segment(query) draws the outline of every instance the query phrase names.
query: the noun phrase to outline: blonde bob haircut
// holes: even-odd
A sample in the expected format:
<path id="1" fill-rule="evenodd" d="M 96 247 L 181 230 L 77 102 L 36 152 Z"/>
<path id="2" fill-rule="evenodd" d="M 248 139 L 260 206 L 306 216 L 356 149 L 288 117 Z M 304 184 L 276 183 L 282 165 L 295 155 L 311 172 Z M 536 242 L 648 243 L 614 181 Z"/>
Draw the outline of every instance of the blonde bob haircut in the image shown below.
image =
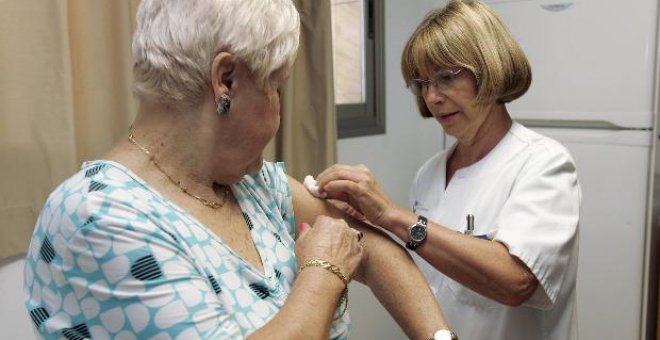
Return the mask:
<path id="1" fill-rule="evenodd" d="M 138 98 L 162 101 L 175 105 L 195 106 L 210 92 L 210 70 L 213 59 L 219 52 L 230 52 L 250 70 L 251 75 L 261 88 L 265 89 L 268 77 L 283 66 L 292 66 L 299 44 L 300 16 L 292 0 L 142 0 L 138 9 L 132 47 L 135 83 L 134 91 Z"/>
<path id="2" fill-rule="evenodd" d="M 497 103 L 507 103 L 520 97 L 527 91 L 531 83 L 531 68 L 524 53 L 506 26 L 490 8 L 479 1 L 471 0 L 452 0 L 446 7 L 430 12 L 416 29 L 405 46 L 402 55 L 401 66 L 404 79 L 407 85 L 415 78 L 427 78 L 440 68 L 459 67 L 472 72 L 477 84 L 475 104 L 481 106 Z M 422 116 L 426 118 L 433 116 L 425 104 L 423 97 L 417 96 L 417 104 Z"/>

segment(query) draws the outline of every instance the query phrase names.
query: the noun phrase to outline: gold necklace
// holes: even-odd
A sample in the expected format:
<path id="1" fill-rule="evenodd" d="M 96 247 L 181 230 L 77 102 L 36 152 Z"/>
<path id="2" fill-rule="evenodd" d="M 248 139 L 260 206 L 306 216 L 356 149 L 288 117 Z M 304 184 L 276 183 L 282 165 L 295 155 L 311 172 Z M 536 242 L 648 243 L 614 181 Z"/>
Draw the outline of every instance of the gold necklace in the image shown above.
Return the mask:
<path id="1" fill-rule="evenodd" d="M 145 154 L 147 155 L 149 159 L 161 173 L 162 173 L 174 184 L 184 193 L 200 202 L 204 205 L 213 209 L 218 209 L 224 206 L 230 193 L 229 192 L 229 187 L 226 185 L 219 185 L 224 189 L 223 193 L 223 197 L 221 202 L 211 201 L 189 192 L 187 188 L 182 185 L 180 181 L 175 179 L 164 170 L 151 153 L 148 149 L 137 142 L 134 138 L 133 133 L 131 128 L 129 131 L 128 140 L 137 147 Z"/>

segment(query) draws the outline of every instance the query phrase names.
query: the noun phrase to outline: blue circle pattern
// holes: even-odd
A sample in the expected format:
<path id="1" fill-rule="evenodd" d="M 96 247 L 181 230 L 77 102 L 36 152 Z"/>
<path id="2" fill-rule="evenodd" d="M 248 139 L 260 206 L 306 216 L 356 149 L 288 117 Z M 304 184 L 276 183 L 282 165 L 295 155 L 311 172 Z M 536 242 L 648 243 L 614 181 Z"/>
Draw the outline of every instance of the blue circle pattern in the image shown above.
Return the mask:
<path id="1" fill-rule="evenodd" d="M 291 195 L 283 163 L 265 163 L 260 172 L 247 176 L 231 188 L 240 205 L 256 246 L 263 260 L 263 275 L 231 250 L 223 241 L 197 221 L 194 217 L 165 198 L 121 164 L 109 161 L 95 161 L 83 163 L 82 170 L 61 184 L 49 197 L 38 219 L 28 253 L 24 272 L 26 304 L 38 337 L 50 339 L 242 339 L 267 323 L 282 307 L 296 278 L 295 240 L 295 226 Z M 347 339 L 350 328 L 350 320 L 347 314 L 332 324 L 330 335 L 332 339 Z"/>

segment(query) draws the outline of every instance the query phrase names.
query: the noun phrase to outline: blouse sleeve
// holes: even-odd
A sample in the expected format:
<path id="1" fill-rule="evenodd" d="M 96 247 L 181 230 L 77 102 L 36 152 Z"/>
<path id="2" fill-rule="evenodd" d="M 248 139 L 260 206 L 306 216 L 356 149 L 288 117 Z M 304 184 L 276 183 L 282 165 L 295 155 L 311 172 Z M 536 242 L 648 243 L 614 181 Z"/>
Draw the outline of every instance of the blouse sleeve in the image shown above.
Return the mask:
<path id="1" fill-rule="evenodd" d="M 293 239 L 295 239 L 295 222 L 292 197 L 291 191 L 286 173 L 286 167 L 284 162 L 264 162 L 261 172 L 264 181 L 265 191 L 273 196 L 273 200 L 276 204 L 276 210 L 281 216 L 287 232 L 291 237 Z M 270 199 L 266 199 L 268 202 Z"/>
<path id="2" fill-rule="evenodd" d="M 540 286 L 526 304 L 532 307 L 543 309 L 550 309 L 557 298 L 568 272 L 577 259 L 577 232 L 581 195 L 574 161 L 563 147 L 546 145 L 536 150 L 518 175 L 508 199 L 494 225 L 493 239 L 506 245 L 510 253 L 523 261 L 539 280 Z"/>

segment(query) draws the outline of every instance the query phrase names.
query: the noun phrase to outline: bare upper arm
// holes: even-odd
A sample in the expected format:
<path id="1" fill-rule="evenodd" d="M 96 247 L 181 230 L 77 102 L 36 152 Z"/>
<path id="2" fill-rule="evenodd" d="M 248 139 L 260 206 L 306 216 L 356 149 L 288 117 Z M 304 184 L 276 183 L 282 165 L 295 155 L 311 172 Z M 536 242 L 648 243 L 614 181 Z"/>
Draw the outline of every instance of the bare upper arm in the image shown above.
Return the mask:
<path id="1" fill-rule="evenodd" d="M 311 226 L 319 215 L 324 215 L 332 217 L 344 219 L 351 227 L 363 232 L 364 236 L 362 243 L 366 250 L 364 259 L 369 257 L 370 253 L 377 248 L 384 250 L 390 247 L 400 248 L 401 247 L 382 231 L 355 218 L 341 210 L 328 200 L 318 198 L 314 196 L 305 188 L 303 184 L 294 179 L 289 176 L 289 185 L 291 189 L 292 195 L 294 215 L 296 225 L 303 222 L 307 223 Z M 298 232 L 296 227 L 296 233 Z"/>
<path id="2" fill-rule="evenodd" d="M 312 225 L 316 218 L 320 215 L 325 215 L 337 218 L 346 218 L 343 213 L 326 201 L 313 196 L 304 186 L 304 185 L 288 175 L 289 185 L 291 189 L 295 221 L 296 225 L 303 222 Z"/>

